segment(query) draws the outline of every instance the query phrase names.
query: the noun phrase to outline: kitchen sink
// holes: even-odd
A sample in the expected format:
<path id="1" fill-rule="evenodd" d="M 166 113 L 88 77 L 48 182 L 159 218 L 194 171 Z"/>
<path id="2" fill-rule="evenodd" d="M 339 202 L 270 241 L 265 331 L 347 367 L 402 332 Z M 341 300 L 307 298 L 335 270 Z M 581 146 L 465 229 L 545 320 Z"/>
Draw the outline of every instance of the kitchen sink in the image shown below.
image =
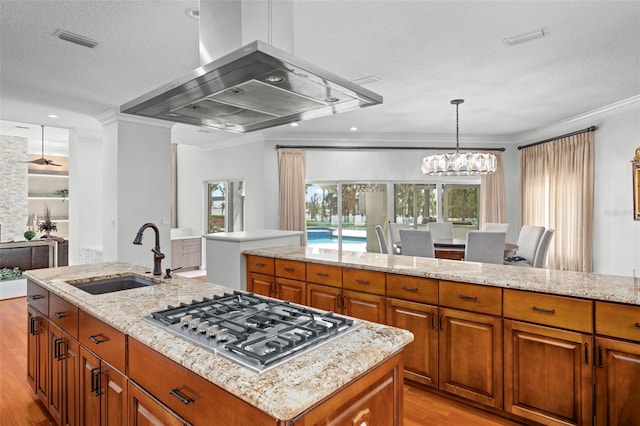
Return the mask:
<path id="1" fill-rule="evenodd" d="M 156 282 L 133 276 L 125 276 L 84 282 L 73 285 L 77 288 L 94 295 L 102 294 L 126 290 L 159 284 Z"/>

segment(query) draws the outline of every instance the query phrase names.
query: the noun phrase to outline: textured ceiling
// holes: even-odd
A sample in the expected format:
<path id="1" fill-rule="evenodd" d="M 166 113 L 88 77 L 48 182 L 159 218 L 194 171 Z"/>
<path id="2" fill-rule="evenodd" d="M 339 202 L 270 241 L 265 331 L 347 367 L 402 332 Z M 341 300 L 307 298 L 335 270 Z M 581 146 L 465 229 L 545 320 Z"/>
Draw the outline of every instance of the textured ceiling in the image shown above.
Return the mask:
<path id="1" fill-rule="evenodd" d="M 297 128 L 283 126 L 265 131 L 265 136 L 308 140 L 328 137 L 417 140 L 426 135 L 450 135 L 455 132 L 455 108 L 448 102 L 456 97 L 467 100 L 460 108 L 461 140 L 467 135 L 509 137 L 640 94 L 640 1 L 438 1 L 294 0 L 294 55 L 352 81 L 373 74 L 381 79 L 365 87 L 384 96 L 384 105 L 304 122 Z M 199 6 L 197 1 L 144 0 L 140 1 L 0 1 L 0 119 L 81 129 L 100 129 L 96 117 L 199 67 L 198 46 L 198 22 L 185 16 L 185 9 Z M 176 125 L 174 135 L 181 142 L 211 146 L 236 137 L 224 132 L 201 133 L 191 126 Z M 99 41 L 94 50 L 60 41 L 52 35 L 58 27 Z M 544 27 L 549 27 L 549 37 L 508 48 L 502 39 Z M 54 121 L 45 117 L 52 111 L 60 117 Z M 360 128 L 356 135 L 348 130 L 353 125 Z"/>

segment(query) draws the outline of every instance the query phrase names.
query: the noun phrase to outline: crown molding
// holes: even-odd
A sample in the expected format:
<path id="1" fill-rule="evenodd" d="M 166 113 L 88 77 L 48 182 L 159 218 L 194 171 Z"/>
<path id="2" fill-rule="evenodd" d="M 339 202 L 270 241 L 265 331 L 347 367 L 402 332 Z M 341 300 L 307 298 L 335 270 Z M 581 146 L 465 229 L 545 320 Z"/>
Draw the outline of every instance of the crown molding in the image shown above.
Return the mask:
<path id="1" fill-rule="evenodd" d="M 171 128 L 176 124 L 171 122 L 150 118 L 121 113 L 115 110 L 109 110 L 95 117 L 103 127 L 117 121 L 130 122 L 130 123 L 146 125 L 163 128 Z"/>
<path id="2" fill-rule="evenodd" d="M 635 109 L 640 109 L 640 95 L 636 95 L 619 101 L 555 123 L 532 130 L 512 135 L 510 144 L 520 145 L 534 142 L 535 140 L 546 139 L 555 135 L 574 131 L 582 127 L 597 126 L 599 121 L 611 116 Z"/>

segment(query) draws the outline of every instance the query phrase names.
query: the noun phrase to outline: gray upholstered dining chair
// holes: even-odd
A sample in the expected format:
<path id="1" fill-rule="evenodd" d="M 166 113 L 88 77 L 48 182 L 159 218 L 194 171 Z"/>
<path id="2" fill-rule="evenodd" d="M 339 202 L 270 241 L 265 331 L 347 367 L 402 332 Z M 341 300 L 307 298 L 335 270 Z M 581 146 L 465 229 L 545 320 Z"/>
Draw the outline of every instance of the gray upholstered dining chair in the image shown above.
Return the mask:
<path id="1" fill-rule="evenodd" d="M 389 222 L 388 227 L 389 225 L 389 244 L 394 254 L 401 254 L 401 250 L 398 246 L 401 245 L 399 231 L 401 229 L 410 229 L 410 225 L 406 223 L 399 223 Z"/>
<path id="2" fill-rule="evenodd" d="M 450 240 L 454 238 L 453 223 L 449 222 L 432 222 L 428 224 L 428 228 L 434 241 L 446 240 Z"/>
<path id="3" fill-rule="evenodd" d="M 533 267 L 538 268 L 545 268 L 546 260 L 550 243 L 555 231 L 552 229 L 546 229 L 542 236 L 536 252 L 533 264 Z"/>
<path id="4" fill-rule="evenodd" d="M 400 229 L 399 232 L 402 248 L 402 255 L 421 257 L 435 257 L 435 251 L 431 232 L 429 231 L 409 229 Z"/>
<path id="5" fill-rule="evenodd" d="M 485 223 L 484 228 L 483 226 L 483 231 L 492 232 L 503 232 L 507 233 L 509 229 L 509 224 L 507 223 Z"/>
<path id="6" fill-rule="evenodd" d="M 545 230 L 544 226 L 523 225 L 520 231 L 517 242 L 518 248 L 516 251 L 515 256 L 505 259 L 504 264 L 508 265 L 523 266 L 533 266 L 535 257 L 540 241 Z"/>
<path id="7" fill-rule="evenodd" d="M 501 264 L 503 263 L 506 238 L 506 232 L 486 231 L 481 231 L 469 230 L 467 234 L 465 249 L 465 255 L 464 260 L 469 261 L 485 263 Z"/>
<path id="8" fill-rule="evenodd" d="M 376 233 L 380 249 L 380 253 L 387 254 L 388 254 L 388 251 L 386 242 L 383 229 L 380 225 L 376 225 L 375 228 Z"/>

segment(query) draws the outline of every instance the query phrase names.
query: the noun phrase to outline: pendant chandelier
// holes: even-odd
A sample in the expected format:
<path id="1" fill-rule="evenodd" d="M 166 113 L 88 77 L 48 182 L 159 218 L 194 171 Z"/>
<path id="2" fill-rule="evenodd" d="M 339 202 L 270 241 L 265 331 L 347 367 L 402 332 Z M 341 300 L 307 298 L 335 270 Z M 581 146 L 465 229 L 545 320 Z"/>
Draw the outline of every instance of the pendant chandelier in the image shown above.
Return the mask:
<path id="1" fill-rule="evenodd" d="M 477 152 L 466 152 L 460 153 L 459 148 L 459 128 L 458 109 L 460 104 L 465 101 L 462 99 L 455 99 L 450 102 L 456 106 L 456 153 L 437 154 L 424 157 L 422 163 L 422 170 L 425 175 L 440 176 L 468 176 L 491 173 L 495 172 L 497 163 L 495 155 L 487 153 Z"/>

